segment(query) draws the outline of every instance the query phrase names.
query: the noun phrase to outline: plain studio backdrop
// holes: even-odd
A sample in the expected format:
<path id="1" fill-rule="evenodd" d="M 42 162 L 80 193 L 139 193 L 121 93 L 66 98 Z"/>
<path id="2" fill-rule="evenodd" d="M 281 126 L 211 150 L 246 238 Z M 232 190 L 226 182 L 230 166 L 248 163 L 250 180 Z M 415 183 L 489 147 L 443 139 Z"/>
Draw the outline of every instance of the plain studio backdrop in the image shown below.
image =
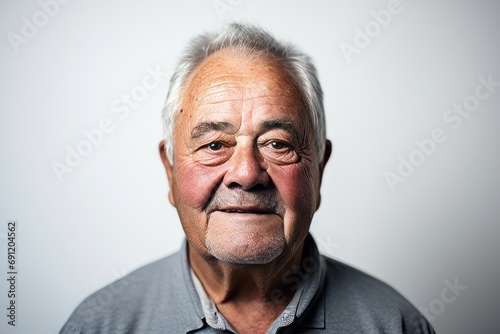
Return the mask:
<path id="1" fill-rule="evenodd" d="M 322 188 L 322 204 L 313 221 L 312 231 L 322 252 L 365 271 L 392 285 L 425 313 L 439 333 L 499 333 L 500 224 L 500 111 L 500 2 L 492 1 L 379 0 L 375 1 L 257 1 L 253 0 L 187 1 L 131 1 L 3 0 L 0 9 L 1 48 L 0 197 L 1 276 L 7 277 L 8 221 L 16 220 L 16 327 L 8 325 L 8 281 L 3 277 L 0 284 L 0 333 L 57 333 L 77 305 L 92 292 L 139 267 L 177 251 L 184 237 L 176 212 L 167 199 L 168 185 L 157 147 L 162 137 L 161 111 L 173 69 L 188 40 L 199 33 L 216 29 L 233 20 L 259 24 L 280 39 L 294 42 L 313 57 L 324 90 L 328 137 L 334 142 L 334 152 L 325 172 Z"/>

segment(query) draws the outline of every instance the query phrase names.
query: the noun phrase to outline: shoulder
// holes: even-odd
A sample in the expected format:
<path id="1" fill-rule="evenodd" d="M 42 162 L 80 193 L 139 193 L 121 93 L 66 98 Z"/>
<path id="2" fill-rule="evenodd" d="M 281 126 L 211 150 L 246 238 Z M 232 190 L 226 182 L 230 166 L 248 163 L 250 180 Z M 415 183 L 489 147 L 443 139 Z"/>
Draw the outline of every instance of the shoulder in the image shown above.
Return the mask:
<path id="1" fill-rule="evenodd" d="M 147 318 L 154 319 L 159 319 L 163 318 L 155 315 L 160 312 L 165 313 L 172 309 L 171 305 L 181 303 L 186 299 L 181 293 L 186 290 L 181 263 L 180 252 L 172 255 L 142 267 L 99 290 L 88 297 L 76 308 L 62 329 L 60 333 L 80 333 L 84 331 L 91 333 L 105 332 L 122 333 L 128 332 L 133 328 L 137 326 L 137 322 L 144 322 Z M 172 303 L 173 299 L 177 303 Z"/>
<path id="2" fill-rule="evenodd" d="M 325 311 L 327 319 L 341 319 L 340 324 L 351 332 L 366 331 L 376 333 L 434 333 L 433 329 L 422 314 L 404 297 L 392 287 L 378 279 L 348 265 L 330 258 L 322 256 L 326 264 L 326 273 L 324 289 L 325 303 Z M 352 324 L 356 324 L 354 329 Z"/>
<path id="3" fill-rule="evenodd" d="M 408 303 L 406 299 L 393 288 L 380 280 L 360 270 L 339 261 L 323 256 L 322 257 L 326 264 L 326 283 L 329 292 L 340 298 L 347 296 L 365 301 L 380 301 L 381 299 L 395 303 L 398 305 Z"/>

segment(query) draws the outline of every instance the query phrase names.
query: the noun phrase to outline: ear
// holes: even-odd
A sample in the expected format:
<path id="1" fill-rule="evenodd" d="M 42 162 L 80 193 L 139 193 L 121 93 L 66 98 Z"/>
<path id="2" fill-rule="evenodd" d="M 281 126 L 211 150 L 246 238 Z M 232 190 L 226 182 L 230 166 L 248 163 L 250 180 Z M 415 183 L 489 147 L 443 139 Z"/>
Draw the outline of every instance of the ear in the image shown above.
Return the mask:
<path id="1" fill-rule="evenodd" d="M 330 140 L 326 140 L 325 147 L 325 149 L 323 157 L 320 163 L 319 169 L 320 177 L 319 187 L 320 187 L 321 186 L 324 169 L 332 153 L 333 148 L 331 147 L 333 146 L 331 141 Z M 321 202 L 321 194 L 320 190 L 318 187 L 318 203 L 317 201 L 316 211 L 319 207 Z"/>
<path id="2" fill-rule="evenodd" d="M 327 163 L 328 162 L 332 152 L 332 143 L 330 140 L 326 140 L 324 154 L 320 164 L 320 186 L 323 174 L 324 169 Z"/>
<path id="3" fill-rule="evenodd" d="M 161 159 L 165 168 L 168 180 L 169 186 L 168 198 L 171 204 L 175 207 L 175 203 L 172 190 L 174 186 L 173 183 L 173 166 L 169 159 L 168 158 L 165 147 L 165 140 L 162 140 L 159 144 L 159 151 Z"/>

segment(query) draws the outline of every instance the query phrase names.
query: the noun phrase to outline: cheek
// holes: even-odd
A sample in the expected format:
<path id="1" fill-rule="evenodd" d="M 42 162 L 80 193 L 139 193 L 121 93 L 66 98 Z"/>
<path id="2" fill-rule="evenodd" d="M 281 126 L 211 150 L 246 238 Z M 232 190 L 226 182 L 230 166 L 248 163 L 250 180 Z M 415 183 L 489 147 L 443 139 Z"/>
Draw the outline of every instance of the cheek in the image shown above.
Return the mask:
<path id="1" fill-rule="evenodd" d="M 318 199 L 317 193 L 318 195 L 319 178 L 313 167 L 309 165 L 296 164 L 294 165 L 290 165 L 285 168 L 275 171 L 275 176 L 273 179 L 278 190 L 285 203 L 287 210 L 296 217 L 300 217 L 301 219 L 310 219 L 315 211 L 315 204 Z"/>
<path id="2" fill-rule="evenodd" d="M 202 211 L 204 207 L 210 199 L 210 197 L 218 182 L 219 178 L 219 174 L 218 169 L 208 168 L 199 164 L 194 162 L 183 164 L 181 164 L 179 168 L 175 170 L 175 173 L 177 182 L 174 197 L 176 201 L 176 206 L 178 210 L 190 209 L 188 210 Z"/>

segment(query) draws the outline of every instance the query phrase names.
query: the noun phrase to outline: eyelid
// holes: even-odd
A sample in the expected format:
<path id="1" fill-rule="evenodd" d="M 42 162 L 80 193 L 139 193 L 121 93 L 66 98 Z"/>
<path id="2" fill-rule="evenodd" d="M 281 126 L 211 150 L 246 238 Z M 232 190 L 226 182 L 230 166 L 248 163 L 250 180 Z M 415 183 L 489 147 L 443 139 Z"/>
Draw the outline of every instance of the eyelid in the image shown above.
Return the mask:
<path id="1" fill-rule="evenodd" d="M 261 133 L 259 135 L 260 138 L 267 139 L 272 139 L 279 140 L 287 142 L 291 142 L 298 141 L 299 139 L 298 133 L 287 128 L 283 128 L 275 127 L 276 128 L 271 128 L 267 129 Z"/>
<path id="2" fill-rule="evenodd" d="M 211 133 L 206 135 L 202 137 L 194 139 L 192 142 L 194 147 L 198 150 L 211 144 L 216 142 L 220 142 L 223 146 L 230 146 L 231 140 L 232 140 L 230 136 L 226 134 L 219 132 L 213 132 Z"/>
<path id="3" fill-rule="evenodd" d="M 227 143 L 221 140 L 214 140 L 200 146 L 197 150 L 206 149 L 210 150 L 210 151 L 215 152 L 219 151 L 224 148 L 228 148 L 229 146 Z M 211 145 L 217 143 L 221 145 L 221 148 L 217 150 L 211 150 L 210 148 Z"/>
<path id="4" fill-rule="evenodd" d="M 258 146 L 268 146 L 275 142 L 279 143 L 289 148 L 294 148 L 294 146 L 289 140 L 281 138 L 277 138 L 274 136 L 268 139 L 262 139 L 258 142 Z"/>
<path id="5" fill-rule="evenodd" d="M 227 131 L 227 130 L 232 128 L 234 126 L 230 123 L 226 122 L 203 122 L 195 126 L 195 127 L 191 132 L 191 138 L 195 139 L 198 138 L 208 135 L 212 132 L 222 132 Z"/>

